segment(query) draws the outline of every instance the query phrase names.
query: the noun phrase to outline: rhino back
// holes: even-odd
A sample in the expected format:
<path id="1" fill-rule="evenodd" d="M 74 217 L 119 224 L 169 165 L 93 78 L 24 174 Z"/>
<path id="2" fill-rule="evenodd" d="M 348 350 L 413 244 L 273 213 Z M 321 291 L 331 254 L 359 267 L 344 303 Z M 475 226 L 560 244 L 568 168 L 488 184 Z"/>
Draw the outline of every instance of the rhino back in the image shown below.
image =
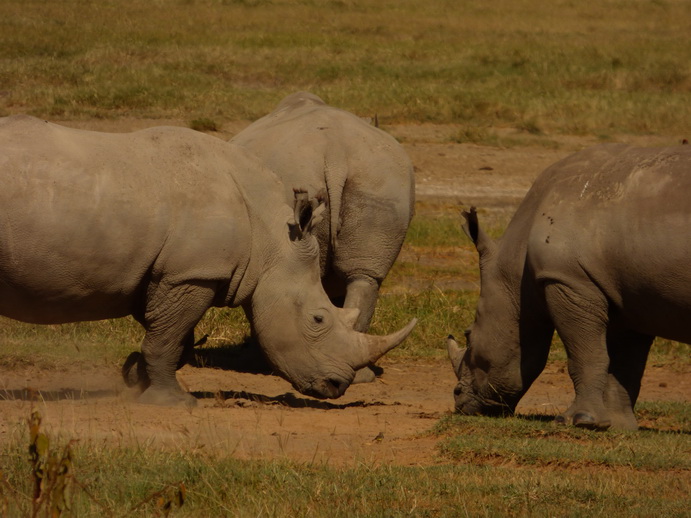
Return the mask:
<path id="1" fill-rule="evenodd" d="M 529 221 L 528 256 L 537 278 L 544 282 L 556 280 L 576 286 L 583 283 L 592 283 L 600 290 L 626 323 L 638 331 L 687 342 L 691 340 L 691 331 L 685 323 L 691 313 L 691 272 L 688 259 L 691 255 L 691 206 L 688 202 L 691 192 L 691 149 L 686 146 L 665 149 L 637 148 L 614 145 L 599 147 L 581 152 L 550 168 L 538 179 L 526 198 L 529 202 L 524 220 Z"/>
<path id="2" fill-rule="evenodd" d="M 233 239 L 247 239 L 246 217 L 243 200 L 233 181 L 225 142 L 180 128 L 158 128 L 125 134 L 109 134 L 74 130 L 26 117 L 10 117 L 0 122 L 0 137 L 5 151 L 0 159 L 0 175 L 4 187 L 0 194 L 0 309 L 2 314 L 21 320 L 44 323 L 117 317 L 132 313 L 143 295 L 146 282 L 164 276 L 171 282 L 182 282 L 186 279 L 227 277 L 244 259 L 232 246 Z"/>
<path id="3" fill-rule="evenodd" d="M 285 99 L 275 111 L 255 122 L 235 137 L 232 141 L 250 150 L 262 159 L 266 165 L 281 177 L 287 197 L 292 197 L 292 188 L 297 187 L 306 189 L 312 194 L 327 189 L 330 205 L 330 218 L 322 223 L 316 234 L 322 251 L 322 272 L 326 262 L 333 260 L 335 267 L 343 271 L 353 271 L 352 263 L 367 263 L 373 277 L 383 278 L 395 259 L 413 213 L 414 197 L 414 177 L 412 163 L 400 144 L 391 136 L 350 113 L 324 104 L 319 98 L 310 94 L 298 93 Z M 349 245 L 335 251 L 336 237 Z M 374 256 L 369 245 L 375 242 L 382 252 Z"/>

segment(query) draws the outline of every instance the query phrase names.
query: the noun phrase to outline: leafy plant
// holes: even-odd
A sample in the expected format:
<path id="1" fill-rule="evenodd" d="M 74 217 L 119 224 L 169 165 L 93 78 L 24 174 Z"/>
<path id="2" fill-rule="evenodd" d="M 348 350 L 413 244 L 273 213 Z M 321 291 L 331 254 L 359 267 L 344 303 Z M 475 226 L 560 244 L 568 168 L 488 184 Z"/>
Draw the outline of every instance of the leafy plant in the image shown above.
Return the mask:
<path id="1" fill-rule="evenodd" d="M 68 443 L 61 452 L 50 449 L 50 442 L 47 436 L 40 431 L 41 417 L 39 411 L 34 411 L 29 421 L 30 436 L 29 455 L 33 483 L 32 506 L 31 516 L 35 517 L 40 513 L 41 509 L 45 509 L 45 514 L 57 518 L 70 509 L 70 502 L 69 497 L 73 484 L 72 461 L 72 443 Z"/>

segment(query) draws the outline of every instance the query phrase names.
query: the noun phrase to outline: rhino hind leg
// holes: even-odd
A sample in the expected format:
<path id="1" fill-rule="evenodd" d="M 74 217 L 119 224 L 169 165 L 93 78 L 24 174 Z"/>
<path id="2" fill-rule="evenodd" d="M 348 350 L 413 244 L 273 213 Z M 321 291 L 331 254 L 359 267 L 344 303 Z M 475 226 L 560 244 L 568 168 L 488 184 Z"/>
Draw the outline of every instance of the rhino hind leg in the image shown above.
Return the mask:
<path id="1" fill-rule="evenodd" d="M 150 385 L 150 380 L 146 371 L 146 365 L 143 356 L 138 350 L 129 354 L 121 370 L 124 381 L 127 387 L 133 388 L 137 387 L 141 393 Z"/>
<path id="2" fill-rule="evenodd" d="M 126 385 L 131 388 L 138 387 L 141 393 L 148 388 L 150 384 L 150 380 L 146 371 L 146 364 L 141 352 L 135 351 L 128 356 L 122 367 L 122 373 L 123 379 Z M 192 364 L 195 359 L 195 348 L 206 343 L 208 335 L 195 342 L 194 337 L 194 330 L 192 330 L 186 336 L 183 342 L 183 352 L 177 366 L 177 370 L 188 364 Z"/>
<path id="3" fill-rule="evenodd" d="M 640 391 L 641 383 L 647 359 L 654 337 L 623 329 L 618 329 L 609 331 L 607 339 L 610 361 L 608 381 L 604 396 L 604 401 L 612 422 L 612 427 L 617 429 L 636 430 L 638 426 L 634 411 L 634 407 Z"/>
<path id="4" fill-rule="evenodd" d="M 168 406 L 184 405 L 193 406 L 197 403 L 193 396 L 183 390 L 176 379 L 176 370 L 184 364 L 184 356 L 194 344 L 193 329 L 213 302 L 215 284 L 208 282 L 199 282 L 171 286 L 159 285 L 148 301 L 144 322 L 146 333 L 142 345 L 142 355 L 146 373 L 150 382 L 139 398 L 140 403 Z"/>
<path id="5" fill-rule="evenodd" d="M 549 311 L 556 329 L 564 344 L 568 359 L 568 368 L 575 390 L 575 400 L 568 410 L 557 418 L 557 422 L 590 429 L 608 429 L 611 425 L 611 420 L 604 400 L 608 377 L 609 359 L 606 340 L 608 317 L 607 302 L 599 291 L 588 283 L 582 283 L 579 290 L 558 282 L 553 282 L 545 285 L 545 295 Z"/>
<path id="6" fill-rule="evenodd" d="M 558 422 L 565 423 L 572 421 L 574 425 L 586 428 L 597 429 L 612 428 L 622 430 L 636 430 L 638 426 L 634 411 L 634 406 L 640 391 L 641 382 L 651 344 L 655 340 L 653 336 L 645 335 L 612 325 L 608 330 L 606 337 L 609 362 L 607 381 L 603 394 L 603 401 L 605 408 L 604 418 L 600 421 L 596 421 L 590 413 L 584 410 L 575 402 L 570 409 L 558 418 Z"/>

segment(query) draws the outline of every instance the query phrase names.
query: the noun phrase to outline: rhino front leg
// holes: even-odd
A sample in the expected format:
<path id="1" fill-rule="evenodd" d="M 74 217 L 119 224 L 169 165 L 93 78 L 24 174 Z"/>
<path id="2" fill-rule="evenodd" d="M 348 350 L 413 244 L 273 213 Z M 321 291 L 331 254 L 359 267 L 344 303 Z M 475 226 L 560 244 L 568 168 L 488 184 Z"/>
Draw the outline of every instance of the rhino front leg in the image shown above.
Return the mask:
<path id="1" fill-rule="evenodd" d="M 363 333 L 367 332 L 374 312 L 379 291 L 379 282 L 370 277 L 364 276 L 358 276 L 349 279 L 347 284 L 345 300 L 343 306 L 345 308 L 356 308 L 360 311 L 357 319 L 354 325 L 355 330 Z M 353 384 L 362 383 L 373 382 L 376 377 L 375 370 L 382 370 L 374 365 L 371 365 L 356 372 Z"/>
<path id="2" fill-rule="evenodd" d="M 639 427 L 633 410 L 640 391 L 641 382 L 647 359 L 654 337 L 627 330 L 610 330 L 607 337 L 607 341 L 610 361 L 608 381 L 604 396 L 604 403 L 609 413 L 613 428 L 629 430 L 634 430 Z"/>
<path id="3" fill-rule="evenodd" d="M 182 389 L 177 381 L 175 373 L 181 364 L 185 350 L 194 344 L 193 329 L 213 302 L 215 282 L 199 282 L 169 287 L 159 285 L 148 301 L 144 322 L 146 333 L 142 346 L 142 353 L 149 384 L 138 400 L 143 403 L 171 406 L 181 404 L 191 406 L 196 405 L 196 400 Z"/>
<path id="4" fill-rule="evenodd" d="M 585 288 L 576 289 L 559 282 L 552 282 L 545 286 L 545 295 L 550 315 L 566 349 L 568 361 L 568 370 L 575 388 L 575 400 L 566 412 L 557 418 L 557 422 L 566 423 L 570 422 L 576 426 L 593 429 L 606 429 L 610 427 L 611 421 L 604 402 L 604 395 L 608 380 L 609 359 L 606 340 L 607 324 L 607 304 L 599 292 L 586 284 Z"/>

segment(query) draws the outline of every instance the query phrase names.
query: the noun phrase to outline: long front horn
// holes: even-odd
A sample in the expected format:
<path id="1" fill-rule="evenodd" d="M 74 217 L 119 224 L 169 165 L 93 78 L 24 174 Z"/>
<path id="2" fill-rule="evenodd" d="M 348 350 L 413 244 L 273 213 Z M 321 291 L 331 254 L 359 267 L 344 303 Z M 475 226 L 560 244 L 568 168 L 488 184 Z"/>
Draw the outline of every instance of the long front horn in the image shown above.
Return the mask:
<path id="1" fill-rule="evenodd" d="M 388 352 L 402 343 L 412 331 L 418 321 L 414 317 L 405 327 L 398 331 L 389 335 L 383 336 L 375 336 L 362 333 L 358 333 L 361 347 L 359 356 L 361 358 L 356 358 L 352 366 L 355 371 L 377 361 L 381 357 Z"/>
<path id="2" fill-rule="evenodd" d="M 460 367 L 461 361 L 465 353 L 465 348 L 461 348 L 458 344 L 452 334 L 447 337 L 447 352 L 457 378 L 460 378 Z"/>

